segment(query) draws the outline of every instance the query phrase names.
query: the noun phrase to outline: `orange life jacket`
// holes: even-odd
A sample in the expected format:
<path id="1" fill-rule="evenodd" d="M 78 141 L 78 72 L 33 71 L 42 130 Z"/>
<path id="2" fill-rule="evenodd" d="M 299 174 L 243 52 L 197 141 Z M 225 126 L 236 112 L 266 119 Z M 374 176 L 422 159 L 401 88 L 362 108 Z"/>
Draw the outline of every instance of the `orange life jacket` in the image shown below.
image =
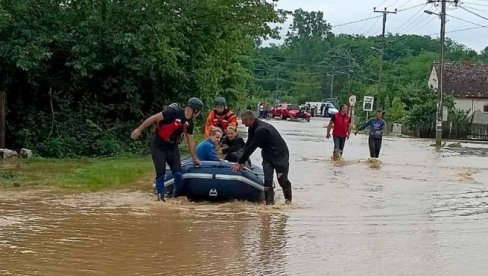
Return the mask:
<path id="1" fill-rule="evenodd" d="M 205 137 L 208 138 L 210 131 L 212 127 L 218 127 L 222 129 L 225 134 L 225 132 L 228 126 L 232 125 L 237 126 L 237 118 L 236 114 L 229 110 L 224 114 L 220 114 L 220 115 L 214 110 L 212 110 L 208 116 L 207 118 L 207 122 L 205 128 Z"/>

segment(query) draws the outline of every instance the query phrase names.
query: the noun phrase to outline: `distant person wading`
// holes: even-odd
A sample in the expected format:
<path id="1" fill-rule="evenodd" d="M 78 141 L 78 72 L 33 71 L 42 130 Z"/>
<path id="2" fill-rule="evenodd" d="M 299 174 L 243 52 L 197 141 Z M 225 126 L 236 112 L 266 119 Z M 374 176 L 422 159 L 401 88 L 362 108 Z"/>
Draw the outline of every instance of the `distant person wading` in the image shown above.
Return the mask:
<path id="1" fill-rule="evenodd" d="M 355 134 L 356 135 L 358 131 L 360 131 L 368 127 L 370 128 L 368 141 L 370 154 L 370 158 L 378 158 L 381 148 L 382 144 L 382 140 L 386 127 L 386 123 L 384 119 L 382 119 L 382 111 L 377 109 L 375 116 L 359 127 Z"/>
<path id="2" fill-rule="evenodd" d="M 334 150 L 333 155 L 334 159 L 338 157 L 342 157 L 346 140 L 350 138 L 351 124 L 351 118 L 348 113 L 348 106 L 344 104 L 341 107 L 340 111 L 332 116 L 329 123 L 327 127 L 327 131 L 326 138 L 329 139 L 330 137 L 330 132 L 333 127 L 333 131 L 332 133 L 334 145 Z"/>

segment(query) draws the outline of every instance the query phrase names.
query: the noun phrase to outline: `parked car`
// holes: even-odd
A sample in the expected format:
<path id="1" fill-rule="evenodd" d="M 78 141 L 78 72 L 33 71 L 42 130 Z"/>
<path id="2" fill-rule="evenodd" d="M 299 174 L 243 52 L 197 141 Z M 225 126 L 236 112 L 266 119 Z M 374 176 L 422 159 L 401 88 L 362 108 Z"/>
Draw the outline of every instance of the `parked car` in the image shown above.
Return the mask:
<path id="1" fill-rule="evenodd" d="M 290 110 L 288 113 L 290 119 L 302 119 L 308 122 L 309 122 L 311 117 L 311 113 L 306 111 L 306 106 L 303 106 L 303 105 L 299 107 L 299 110 Z"/>
<path id="2" fill-rule="evenodd" d="M 286 119 L 290 117 L 289 112 L 292 110 L 300 111 L 298 110 L 300 109 L 298 105 L 289 104 L 285 103 L 281 103 L 273 107 L 271 111 L 272 115 L 272 117 L 279 117 L 282 119 Z"/>
<path id="3" fill-rule="evenodd" d="M 325 102 L 321 104 L 324 104 L 323 115 L 323 117 L 333 117 L 331 116 L 340 111 L 336 108 L 332 102 Z M 325 112 L 326 111 L 328 112 Z"/>

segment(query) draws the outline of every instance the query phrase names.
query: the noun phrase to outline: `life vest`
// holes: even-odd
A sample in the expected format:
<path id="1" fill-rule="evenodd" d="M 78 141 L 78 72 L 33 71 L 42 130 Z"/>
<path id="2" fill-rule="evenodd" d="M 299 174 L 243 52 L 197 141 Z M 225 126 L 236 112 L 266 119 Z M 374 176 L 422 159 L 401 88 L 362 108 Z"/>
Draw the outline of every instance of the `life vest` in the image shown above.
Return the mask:
<path id="1" fill-rule="evenodd" d="M 182 138 L 182 134 L 186 134 L 188 129 L 189 125 L 188 121 L 185 121 L 183 124 L 181 119 L 175 119 L 175 120 L 171 122 L 165 123 L 161 120 L 158 124 L 158 134 L 161 139 L 165 142 L 171 144 L 175 144 L 181 142 Z"/>
<path id="2" fill-rule="evenodd" d="M 232 117 L 236 116 L 232 111 L 228 111 L 225 115 L 218 115 L 214 109 L 214 113 L 213 126 L 221 128 L 224 132 L 226 132 L 225 131 L 229 125 L 229 121 Z"/>

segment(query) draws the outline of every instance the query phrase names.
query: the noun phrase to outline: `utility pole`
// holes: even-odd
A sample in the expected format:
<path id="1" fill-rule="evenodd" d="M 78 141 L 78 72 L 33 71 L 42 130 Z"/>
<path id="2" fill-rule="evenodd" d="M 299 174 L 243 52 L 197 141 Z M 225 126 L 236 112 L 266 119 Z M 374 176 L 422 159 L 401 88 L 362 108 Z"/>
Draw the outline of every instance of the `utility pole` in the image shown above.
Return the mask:
<path id="1" fill-rule="evenodd" d="M 279 85 L 278 72 L 276 68 L 275 69 L 275 76 L 276 80 L 275 87 L 275 103 L 278 103 L 279 101 L 278 97 L 279 97 L 278 93 Z"/>
<path id="2" fill-rule="evenodd" d="M 5 143 L 6 125 L 6 92 L 4 91 L 0 91 L 0 149 L 4 149 L 5 147 Z"/>
<path id="3" fill-rule="evenodd" d="M 381 108 L 381 97 L 382 85 L 383 65 L 385 42 L 385 34 L 386 24 L 387 14 L 396 14 L 397 12 L 397 8 L 393 11 L 388 11 L 386 7 L 382 11 L 380 10 L 376 10 L 376 7 L 374 7 L 374 12 L 377 13 L 381 13 L 383 14 L 382 35 L 382 44 L 380 57 L 379 61 L 379 65 L 378 80 L 379 88 L 377 100 L 376 102 L 377 108 Z"/>
<path id="4" fill-rule="evenodd" d="M 331 76 L 330 92 L 330 98 L 332 101 L 333 96 L 333 92 L 334 80 L 334 74 L 332 73 L 333 74 L 329 74 L 327 75 Z"/>
<path id="5" fill-rule="evenodd" d="M 334 101 L 332 100 L 333 98 L 333 94 L 334 80 L 335 72 L 334 74 L 335 67 L 335 63 L 333 63 L 332 70 L 332 72 L 330 73 L 326 73 L 328 74 L 326 75 L 331 77 L 330 90 L 330 101 Z"/>
<path id="6" fill-rule="evenodd" d="M 436 117 L 436 150 L 439 151 L 441 147 L 442 141 L 442 123 L 443 115 L 442 117 L 443 107 L 443 89 L 444 67 L 444 62 L 445 40 L 445 35 L 446 13 L 446 6 L 447 2 L 451 2 L 456 5 L 458 4 L 458 0 L 451 1 L 447 0 L 428 0 L 427 4 L 428 3 L 441 2 L 441 13 L 439 14 L 426 10 L 425 12 L 429 14 L 434 14 L 439 15 L 441 20 L 440 37 L 440 58 L 439 65 L 438 88 L 438 95 Z"/>
<path id="7" fill-rule="evenodd" d="M 445 21 L 446 11 L 446 0 L 441 0 L 441 13 L 440 15 L 441 19 L 440 40 L 441 45 L 440 46 L 440 72 L 439 83 L 438 100 L 437 109 L 436 132 L 436 150 L 439 151 L 441 147 L 442 137 L 442 120 L 443 98 L 443 86 L 444 64 L 444 56 L 445 34 L 445 27 L 446 19 Z"/>

